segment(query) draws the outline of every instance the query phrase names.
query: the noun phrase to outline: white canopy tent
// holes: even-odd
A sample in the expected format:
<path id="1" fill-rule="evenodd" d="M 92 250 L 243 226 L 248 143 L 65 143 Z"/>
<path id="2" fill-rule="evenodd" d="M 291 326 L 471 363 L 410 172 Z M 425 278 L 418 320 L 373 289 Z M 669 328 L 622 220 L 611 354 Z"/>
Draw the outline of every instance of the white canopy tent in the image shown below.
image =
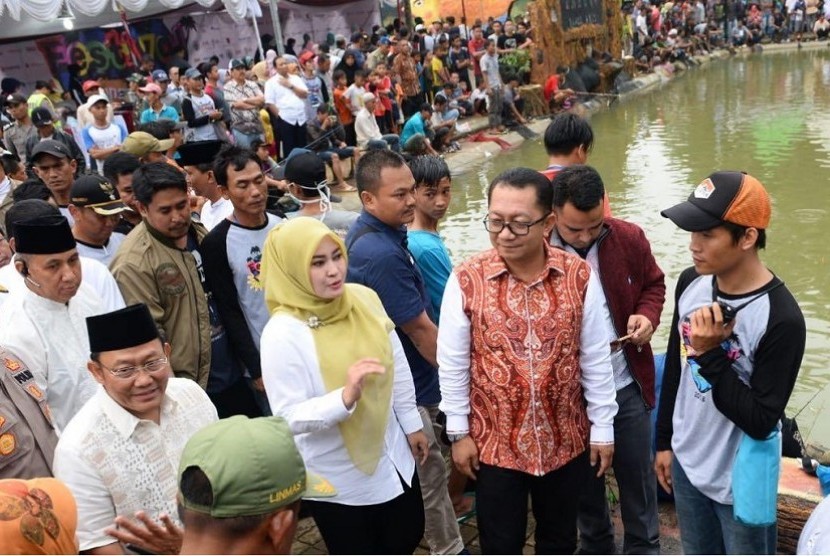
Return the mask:
<path id="1" fill-rule="evenodd" d="M 119 12 L 123 9 L 129 20 L 154 16 L 190 5 L 197 4 L 207 8 L 215 5 L 222 6 L 233 19 L 238 21 L 254 15 L 262 15 L 257 0 L 0 0 L 0 40 L 8 41 L 18 38 L 39 36 L 62 33 L 68 30 L 100 27 L 116 23 L 120 20 Z"/>

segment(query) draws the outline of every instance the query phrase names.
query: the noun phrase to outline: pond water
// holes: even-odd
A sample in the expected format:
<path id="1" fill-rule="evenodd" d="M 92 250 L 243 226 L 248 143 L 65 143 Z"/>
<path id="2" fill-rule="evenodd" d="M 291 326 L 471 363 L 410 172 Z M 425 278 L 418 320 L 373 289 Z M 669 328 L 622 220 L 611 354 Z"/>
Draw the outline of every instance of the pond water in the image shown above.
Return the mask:
<path id="1" fill-rule="evenodd" d="M 830 386 L 830 274 L 828 266 L 830 227 L 830 50 L 757 55 L 720 61 L 687 72 L 660 90 L 615 104 L 590 118 L 596 141 L 589 161 L 603 176 L 615 216 L 634 222 L 644 229 L 657 260 L 666 274 L 669 288 L 661 325 L 653 341 L 656 352 L 664 351 L 673 306 L 674 284 L 681 271 L 692 264 L 688 247 L 689 235 L 659 215 L 659 211 L 685 199 L 697 183 L 715 170 L 744 170 L 758 178 L 767 188 L 773 200 L 773 216 L 763 257 L 767 265 L 788 284 L 804 312 L 808 330 L 806 355 L 787 413 L 801 412 L 798 421 L 806 438 L 830 446 Z M 547 161 L 542 142 L 528 141 L 515 151 L 487 159 L 454 177 L 454 200 L 442 231 L 455 262 L 490 246 L 481 221 L 486 212 L 485 190 L 489 181 L 504 169 L 515 166 L 545 168 Z"/>

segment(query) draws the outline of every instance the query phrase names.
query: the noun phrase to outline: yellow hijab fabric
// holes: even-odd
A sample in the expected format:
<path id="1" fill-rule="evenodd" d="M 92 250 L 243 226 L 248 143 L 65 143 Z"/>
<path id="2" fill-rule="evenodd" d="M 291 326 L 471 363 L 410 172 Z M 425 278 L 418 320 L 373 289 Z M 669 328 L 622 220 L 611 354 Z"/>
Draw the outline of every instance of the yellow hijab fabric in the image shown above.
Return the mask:
<path id="1" fill-rule="evenodd" d="M 298 217 L 279 225 L 270 232 L 264 244 L 261 273 L 265 289 L 265 298 L 270 314 L 285 313 L 293 316 L 307 324 L 314 339 L 323 383 L 328 393 L 345 386 L 348 368 L 361 358 L 376 357 L 387 370 L 383 375 L 369 375 L 364 379 L 361 397 L 353 414 L 338 425 L 350 458 L 358 469 L 369 475 L 374 474 L 383 448 L 394 379 L 394 363 L 389 334 L 394 328 L 375 292 L 361 285 L 347 283 L 342 295 L 332 300 L 322 299 L 314 293 L 310 278 L 312 257 L 325 237 L 331 238 L 340 248 L 346 261 L 347 251 L 342 240 L 323 223 L 314 218 Z"/>

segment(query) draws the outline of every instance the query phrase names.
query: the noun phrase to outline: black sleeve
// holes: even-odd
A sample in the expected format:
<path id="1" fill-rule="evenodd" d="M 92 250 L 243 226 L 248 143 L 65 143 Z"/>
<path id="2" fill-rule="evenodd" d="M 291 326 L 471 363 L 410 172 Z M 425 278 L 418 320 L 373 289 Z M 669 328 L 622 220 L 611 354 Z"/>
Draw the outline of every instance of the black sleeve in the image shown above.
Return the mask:
<path id="1" fill-rule="evenodd" d="M 260 356 L 241 307 L 227 255 L 227 234 L 231 224 L 228 220 L 223 220 L 203 239 L 200 247 L 207 285 L 212 294 L 229 339 L 231 347 L 235 354 L 244 364 L 254 379 L 261 378 L 261 369 Z"/>
<path id="2" fill-rule="evenodd" d="M 77 176 L 86 172 L 86 160 L 82 152 L 74 138 L 68 134 L 64 133 L 65 142 L 69 149 L 73 159 L 75 159 L 77 163 Z"/>
<path id="3" fill-rule="evenodd" d="M 770 315 L 767 328 L 756 349 L 749 386 L 742 382 L 731 367 L 731 363 L 724 349 L 720 347 L 708 351 L 697 357 L 701 375 L 712 384 L 712 396 L 716 408 L 752 438 L 761 440 L 767 437 L 783 414 L 796 380 L 803 355 L 806 339 L 805 321 L 796 301 L 786 288 L 779 288 L 769 293 Z"/>
<path id="4" fill-rule="evenodd" d="M 320 78 L 321 86 L 321 95 L 325 104 L 328 104 L 330 101 L 329 93 L 325 82 L 321 79 Z"/>
<path id="5" fill-rule="evenodd" d="M 698 276 L 692 266 L 682 272 L 678 280 L 675 292 L 675 305 L 670 330 L 656 423 L 656 451 L 671 450 L 671 439 L 673 432 L 673 425 L 672 421 L 677 392 L 679 387 L 681 374 L 680 345 L 681 340 L 678 330 L 679 317 L 678 312 L 678 301 L 681 295 L 693 280 Z"/>
<path id="6" fill-rule="evenodd" d="M 197 118 L 190 98 L 186 97 L 182 102 L 182 114 L 189 127 L 194 128 L 201 127 L 210 123 L 210 117 L 207 115 Z"/>

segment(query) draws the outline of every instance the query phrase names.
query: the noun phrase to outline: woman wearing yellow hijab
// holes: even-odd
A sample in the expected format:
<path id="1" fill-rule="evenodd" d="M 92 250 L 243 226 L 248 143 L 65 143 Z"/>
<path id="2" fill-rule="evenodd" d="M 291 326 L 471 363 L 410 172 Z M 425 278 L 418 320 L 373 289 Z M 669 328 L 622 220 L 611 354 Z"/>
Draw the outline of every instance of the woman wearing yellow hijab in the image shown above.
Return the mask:
<path id="1" fill-rule="evenodd" d="M 261 273 L 265 288 L 265 299 L 271 315 L 261 337 L 262 372 L 269 403 L 275 414 L 285 418 L 294 432 L 299 449 L 309 469 L 328 478 L 338 491 L 337 497 L 307 503 L 330 554 L 412 554 L 422 537 L 424 525 L 423 507 L 414 458 L 425 459 L 428 450 L 422 422 L 416 407 L 414 385 L 404 351 L 376 293 L 363 286 L 345 283 L 347 264 L 346 249 L 341 239 L 319 220 L 301 216 L 273 229 L 265 242 Z"/>

